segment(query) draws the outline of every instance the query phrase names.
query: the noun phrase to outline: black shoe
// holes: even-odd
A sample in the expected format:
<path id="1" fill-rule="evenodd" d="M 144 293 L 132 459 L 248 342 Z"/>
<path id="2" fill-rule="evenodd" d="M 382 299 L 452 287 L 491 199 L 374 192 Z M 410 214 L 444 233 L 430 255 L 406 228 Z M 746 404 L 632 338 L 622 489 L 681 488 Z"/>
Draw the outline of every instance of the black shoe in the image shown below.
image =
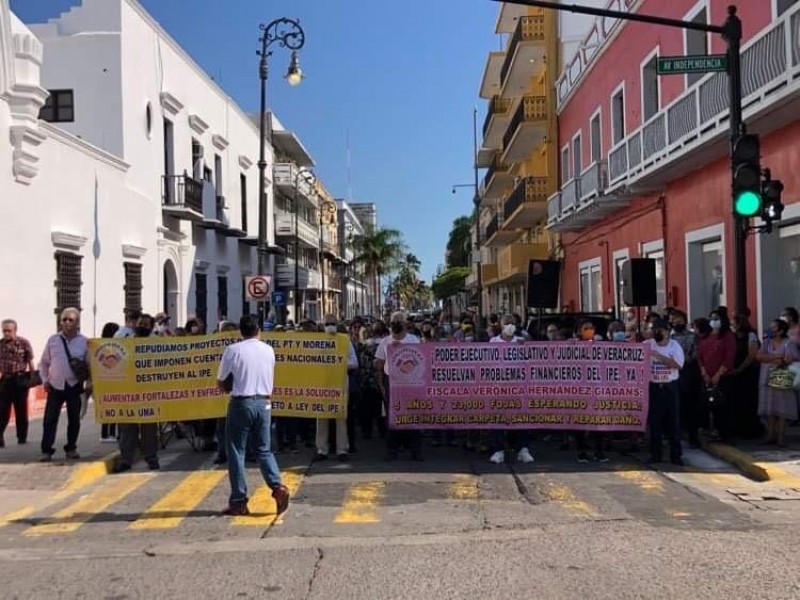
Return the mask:
<path id="1" fill-rule="evenodd" d="M 148 468 L 151 470 L 159 470 L 160 468 L 160 464 L 158 460 L 159 459 L 152 459 L 147 461 Z"/>
<path id="2" fill-rule="evenodd" d="M 681 457 L 675 457 L 677 458 L 672 458 L 670 462 L 674 465 L 677 466 L 685 466 L 685 464 Z"/>
<path id="3" fill-rule="evenodd" d="M 594 454 L 594 460 L 600 463 L 605 463 L 609 461 L 608 457 L 607 457 L 603 451 L 596 451 Z"/>
<path id="4" fill-rule="evenodd" d="M 214 464 L 219 465 L 221 465 L 227 463 L 227 456 L 222 455 L 218 455 L 214 460 Z"/>
<path id="5" fill-rule="evenodd" d="M 579 451 L 577 454 L 577 462 L 583 464 L 589 463 L 590 461 L 588 453 L 585 451 Z"/>
<path id="6" fill-rule="evenodd" d="M 18 445 L 25 445 L 27 444 L 27 440 L 23 439 L 24 440 L 18 440 Z"/>
<path id="7" fill-rule="evenodd" d="M 337 457 L 340 462 L 348 462 L 349 460 L 349 455 L 346 453 L 342 453 L 337 456 Z"/>
<path id="8" fill-rule="evenodd" d="M 319 453 L 317 453 L 314 458 L 313 461 L 315 462 L 319 462 L 324 461 L 328 459 L 328 455 Z"/>
<path id="9" fill-rule="evenodd" d="M 113 469 L 113 473 L 117 474 L 132 470 L 131 469 L 131 465 L 126 463 L 123 463 L 119 462 Z"/>
<path id="10" fill-rule="evenodd" d="M 53 454 L 49 453 L 45 453 L 47 454 L 44 454 L 40 457 L 39 462 L 52 462 L 53 458 Z"/>

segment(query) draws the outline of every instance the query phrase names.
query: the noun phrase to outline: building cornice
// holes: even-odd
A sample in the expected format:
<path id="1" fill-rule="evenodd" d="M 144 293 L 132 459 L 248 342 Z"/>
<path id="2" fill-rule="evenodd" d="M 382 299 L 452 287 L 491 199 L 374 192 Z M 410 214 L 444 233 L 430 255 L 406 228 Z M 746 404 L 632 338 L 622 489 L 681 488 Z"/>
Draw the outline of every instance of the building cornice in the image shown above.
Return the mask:
<path id="1" fill-rule="evenodd" d="M 83 236 L 66 232 L 54 231 L 51 234 L 51 239 L 53 246 L 72 251 L 78 251 L 86 245 L 88 238 Z"/>
<path id="2" fill-rule="evenodd" d="M 190 128 L 194 131 L 199 135 L 203 135 L 209 128 L 209 124 L 198 115 L 196 114 L 190 114 L 188 120 Z"/>
<path id="3" fill-rule="evenodd" d="M 130 164 L 116 156 L 62 129 L 56 125 L 43 121 L 39 121 L 39 127 L 46 136 L 81 152 L 93 158 L 117 169 L 123 172 L 127 172 L 130 168 Z"/>
<path id="4" fill-rule="evenodd" d="M 122 244 L 122 254 L 124 258 L 136 259 L 137 260 L 143 258 L 147 251 L 146 248 L 134 245 Z"/>
<path id="5" fill-rule="evenodd" d="M 210 261 L 200 260 L 199 259 L 194 261 L 194 268 L 199 272 L 206 272 L 211 265 Z"/>
<path id="6" fill-rule="evenodd" d="M 212 137 L 212 142 L 215 147 L 221 151 L 223 151 L 229 146 L 229 142 L 224 136 L 215 133 Z"/>
<path id="7" fill-rule="evenodd" d="M 179 101 L 176 97 L 168 92 L 161 92 L 160 97 L 161 105 L 166 112 L 173 116 L 176 116 L 184 108 L 184 104 Z"/>
<path id="8" fill-rule="evenodd" d="M 249 170 L 252 166 L 255 163 L 245 155 L 239 155 L 238 160 L 240 167 L 244 170 Z"/>

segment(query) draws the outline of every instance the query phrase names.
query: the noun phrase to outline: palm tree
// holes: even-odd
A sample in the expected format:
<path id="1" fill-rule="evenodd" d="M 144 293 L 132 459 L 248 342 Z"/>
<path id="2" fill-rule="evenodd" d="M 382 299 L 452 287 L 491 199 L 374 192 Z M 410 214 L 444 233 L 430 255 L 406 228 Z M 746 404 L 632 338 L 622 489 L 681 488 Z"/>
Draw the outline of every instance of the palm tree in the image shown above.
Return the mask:
<path id="1" fill-rule="evenodd" d="M 402 239 L 402 235 L 399 230 L 388 228 L 378 228 L 367 231 L 362 235 L 354 237 L 353 244 L 356 254 L 356 261 L 364 264 L 366 275 L 372 280 L 374 300 L 380 307 L 381 297 L 381 286 L 380 279 L 382 275 L 390 273 L 397 269 L 405 248 Z"/>
<path id="2" fill-rule="evenodd" d="M 460 216 L 454 220 L 446 248 L 447 252 L 447 267 L 463 267 L 470 266 L 470 255 L 472 243 L 472 232 L 474 225 L 474 216 Z"/>

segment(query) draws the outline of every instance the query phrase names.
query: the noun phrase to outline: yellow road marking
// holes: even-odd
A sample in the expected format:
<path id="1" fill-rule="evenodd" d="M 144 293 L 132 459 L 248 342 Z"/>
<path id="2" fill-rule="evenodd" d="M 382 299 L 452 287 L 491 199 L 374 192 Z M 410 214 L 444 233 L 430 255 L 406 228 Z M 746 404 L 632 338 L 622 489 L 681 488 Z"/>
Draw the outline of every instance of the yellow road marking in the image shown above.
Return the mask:
<path id="1" fill-rule="evenodd" d="M 635 483 L 641 490 L 651 493 L 663 493 L 665 488 L 663 480 L 652 472 L 638 470 L 635 466 L 629 465 L 617 466 L 616 474 L 622 478 Z"/>
<path id="2" fill-rule="evenodd" d="M 162 529 L 175 528 L 183 521 L 187 514 L 204 499 L 227 473 L 220 470 L 213 471 L 202 471 L 191 473 L 174 489 L 151 506 L 134 522 L 129 525 L 128 529 L 137 530 Z"/>
<path id="3" fill-rule="evenodd" d="M 275 501 L 272 497 L 272 491 L 267 485 L 263 485 L 258 488 L 249 502 L 250 516 L 238 516 L 231 519 L 232 525 L 241 526 L 268 526 L 274 523 L 278 524 L 282 523 L 285 513 L 277 517 Z M 302 469 L 289 469 L 282 473 L 283 484 L 287 486 L 293 498 L 300 487 L 305 474 Z"/>
<path id="4" fill-rule="evenodd" d="M 0 528 L 4 527 L 9 524 L 25 518 L 31 515 L 35 512 L 36 508 L 28 506 L 4 515 L 0 516 Z"/>
<path id="5" fill-rule="evenodd" d="M 116 452 L 105 459 L 84 464 L 76 467 L 66 484 L 53 496 L 53 500 L 56 501 L 63 499 L 84 488 L 94 483 L 108 474 L 110 465 L 118 454 Z"/>
<path id="6" fill-rule="evenodd" d="M 599 516 L 592 506 L 582 500 L 578 500 L 571 489 L 564 485 L 549 482 L 543 489 L 546 495 L 550 501 L 561 504 L 571 511 L 595 518 Z"/>
<path id="7" fill-rule="evenodd" d="M 687 518 L 692 516 L 692 513 L 677 511 L 671 511 L 667 513 L 672 517 L 675 518 Z"/>
<path id="8" fill-rule="evenodd" d="M 462 474 L 456 476 L 456 481 L 450 484 L 448 491 L 449 498 L 457 500 L 470 500 L 478 498 L 478 482 L 476 477 L 472 475 Z"/>
<path id="9" fill-rule="evenodd" d="M 341 509 L 333 521 L 341 524 L 364 523 L 373 523 L 381 521 L 375 510 L 381 500 L 385 495 L 386 482 L 376 481 L 356 484 L 350 487 Z"/>
<path id="10" fill-rule="evenodd" d="M 50 534 L 57 534 L 74 532 L 93 517 L 124 498 L 129 494 L 154 477 L 154 474 L 129 474 L 116 477 L 97 490 L 82 497 L 69 506 L 56 513 L 42 523 L 28 529 L 23 532 L 25 536 L 36 536 Z"/>

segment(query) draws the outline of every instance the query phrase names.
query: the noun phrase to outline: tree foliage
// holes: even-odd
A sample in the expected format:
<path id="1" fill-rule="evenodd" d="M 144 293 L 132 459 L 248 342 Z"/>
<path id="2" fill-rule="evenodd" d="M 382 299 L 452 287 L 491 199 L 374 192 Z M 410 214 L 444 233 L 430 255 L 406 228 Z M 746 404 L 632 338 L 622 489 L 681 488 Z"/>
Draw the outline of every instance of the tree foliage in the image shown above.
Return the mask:
<path id="1" fill-rule="evenodd" d="M 448 298 L 460 292 L 464 291 L 464 285 L 466 277 L 470 275 L 470 268 L 466 266 L 459 266 L 449 268 L 436 278 L 431 286 L 434 296 L 438 299 L 443 299 Z"/>
<path id="2" fill-rule="evenodd" d="M 470 258 L 472 242 L 472 230 L 474 226 L 474 216 L 460 216 L 454 220 L 452 228 L 450 232 L 446 248 L 447 252 L 447 267 L 468 267 L 470 264 Z"/>

